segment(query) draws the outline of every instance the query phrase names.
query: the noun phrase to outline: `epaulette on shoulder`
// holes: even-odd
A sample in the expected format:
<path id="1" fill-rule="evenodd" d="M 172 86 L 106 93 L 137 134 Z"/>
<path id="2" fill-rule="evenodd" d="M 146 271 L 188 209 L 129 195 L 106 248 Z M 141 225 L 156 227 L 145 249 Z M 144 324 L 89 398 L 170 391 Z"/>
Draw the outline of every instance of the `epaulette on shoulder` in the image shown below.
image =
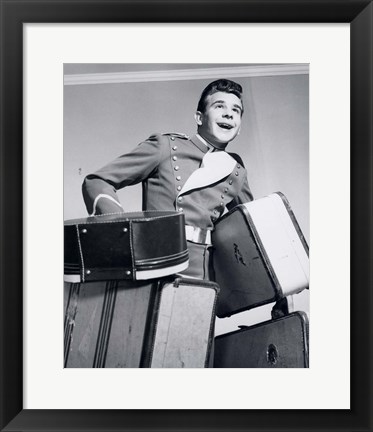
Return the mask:
<path id="1" fill-rule="evenodd" d="M 188 140 L 190 139 L 189 135 L 182 133 L 172 132 L 168 132 L 170 133 L 162 133 L 162 135 L 167 136 L 174 136 L 172 137 Z"/>

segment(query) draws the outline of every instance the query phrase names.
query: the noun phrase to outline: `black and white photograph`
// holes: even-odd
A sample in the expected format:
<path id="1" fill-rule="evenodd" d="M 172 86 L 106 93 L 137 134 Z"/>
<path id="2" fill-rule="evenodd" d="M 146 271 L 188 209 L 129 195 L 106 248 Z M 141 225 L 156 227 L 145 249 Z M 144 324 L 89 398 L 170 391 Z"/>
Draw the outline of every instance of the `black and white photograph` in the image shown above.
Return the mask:
<path id="1" fill-rule="evenodd" d="M 49 0 L 45 2 L 0 0 L 1 225 L 0 431 L 218 431 L 372 431 L 372 292 L 372 68 L 373 0 L 215 1 Z"/>
<path id="2" fill-rule="evenodd" d="M 113 64 L 65 63 L 63 99 L 64 217 L 64 368 L 308 368 L 310 347 L 309 196 L 309 65 L 304 63 L 260 64 L 139 63 Z"/>

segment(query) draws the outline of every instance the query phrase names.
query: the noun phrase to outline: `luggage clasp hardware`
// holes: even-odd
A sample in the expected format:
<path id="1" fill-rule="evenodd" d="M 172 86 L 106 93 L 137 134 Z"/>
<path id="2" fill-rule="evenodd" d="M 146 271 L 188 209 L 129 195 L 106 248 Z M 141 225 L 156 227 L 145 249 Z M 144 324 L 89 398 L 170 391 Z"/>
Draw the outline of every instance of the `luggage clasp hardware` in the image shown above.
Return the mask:
<path id="1" fill-rule="evenodd" d="M 267 362 L 273 366 L 277 364 L 279 354 L 278 351 L 277 347 L 273 344 L 270 344 L 267 349 Z"/>

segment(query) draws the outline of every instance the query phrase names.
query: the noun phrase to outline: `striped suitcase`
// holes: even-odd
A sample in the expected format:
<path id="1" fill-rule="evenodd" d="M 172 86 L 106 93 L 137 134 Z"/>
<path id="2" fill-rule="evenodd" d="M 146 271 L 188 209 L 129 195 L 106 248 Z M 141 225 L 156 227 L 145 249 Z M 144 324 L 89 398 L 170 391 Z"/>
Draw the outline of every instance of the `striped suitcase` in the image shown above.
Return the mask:
<path id="1" fill-rule="evenodd" d="M 146 319 L 153 291 L 157 289 L 159 281 L 152 280 L 147 282 L 131 281 L 117 281 L 74 283 L 65 283 L 65 298 L 64 349 L 64 365 L 68 368 L 117 368 L 140 367 L 143 341 L 145 334 Z"/>
<path id="2" fill-rule="evenodd" d="M 296 312 L 274 320 L 268 321 L 248 327 L 242 326 L 239 330 L 215 337 L 215 346 L 214 367 L 219 368 L 308 368 L 309 364 L 308 318 L 306 314 L 302 312 Z"/>
<path id="3" fill-rule="evenodd" d="M 274 302 L 285 296 L 300 292 L 309 286 L 309 269 L 308 246 L 287 200 L 282 193 L 275 193 L 265 197 L 236 207 L 218 222 L 212 234 L 213 252 L 213 264 L 216 281 L 220 288 L 220 293 L 217 308 L 218 317 L 224 317 L 268 303 Z"/>
<path id="4" fill-rule="evenodd" d="M 208 366 L 213 335 L 215 316 L 215 309 L 218 287 L 213 283 L 191 279 L 177 278 L 165 278 L 151 281 L 116 281 L 73 284 L 65 283 L 65 368 L 135 368 L 142 367 L 165 368 L 199 368 Z"/>

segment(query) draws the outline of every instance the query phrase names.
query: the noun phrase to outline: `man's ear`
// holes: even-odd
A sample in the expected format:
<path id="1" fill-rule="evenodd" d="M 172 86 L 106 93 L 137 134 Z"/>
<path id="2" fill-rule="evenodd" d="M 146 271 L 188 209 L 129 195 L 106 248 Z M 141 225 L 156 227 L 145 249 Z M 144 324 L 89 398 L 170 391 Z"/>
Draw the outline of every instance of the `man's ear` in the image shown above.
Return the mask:
<path id="1" fill-rule="evenodd" d="M 195 116 L 194 114 L 195 120 L 198 126 L 201 126 L 202 125 L 202 121 L 203 115 L 200 111 L 196 111 Z"/>

